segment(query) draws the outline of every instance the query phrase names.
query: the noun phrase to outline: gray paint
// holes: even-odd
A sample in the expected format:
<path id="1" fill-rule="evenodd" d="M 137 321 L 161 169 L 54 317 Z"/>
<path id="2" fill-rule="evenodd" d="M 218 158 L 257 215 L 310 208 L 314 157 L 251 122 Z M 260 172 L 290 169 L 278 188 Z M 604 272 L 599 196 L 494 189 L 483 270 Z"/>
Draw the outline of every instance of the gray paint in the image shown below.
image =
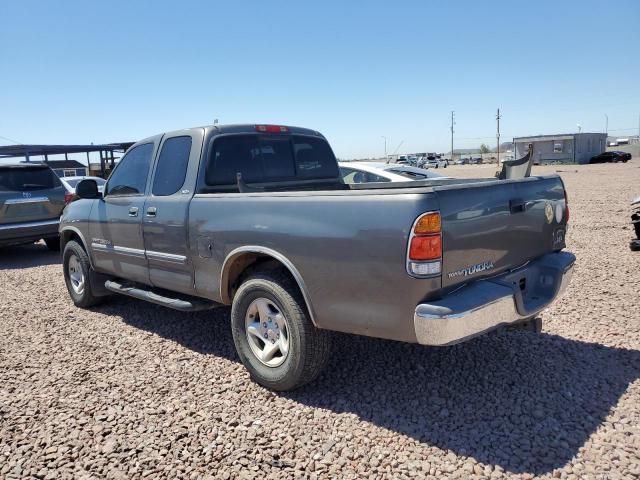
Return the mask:
<path id="1" fill-rule="evenodd" d="M 56 237 L 58 233 L 58 224 L 60 215 L 65 206 L 64 197 L 66 191 L 54 172 L 50 170 L 56 184 L 53 188 L 21 191 L 0 190 L 0 246 L 32 242 L 45 238 Z M 32 169 L 43 169 L 43 164 L 12 164 L 0 165 L 6 169 L 18 169 L 22 171 Z"/>
<path id="2" fill-rule="evenodd" d="M 282 262 L 300 286 L 314 323 L 321 328 L 405 341 L 416 342 L 414 317 L 416 305 L 438 299 L 468 282 L 505 272 L 535 258 L 565 246 L 551 242 L 557 231 L 565 228 L 565 219 L 546 223 L 544 211 L 547 203 L 564 208 L 564 190 L 559 176 L 535 177 L 522 180 L 449 180 L 400 184 L 325 191 L 194 194 L 203 175 L 203 165 L 212 139 L 217 135 L 256 131 L 252 126 L 202 127 L 159 135 L 138 143 L 155 142 L 154 165 L 161 142 L 173 136 L 192 135 L 193 143 L 186 179 L 179 193 L 161 198 L 150 195 L 154 166 L 151 170 L 145 195 L 76 201 L 65 210 L 60 229 L 72 228 L 81 231 L 96 271 L 228 304 L 231 298 L 227 279 L 234 261 L 248 252 L 269 255 Z M 439 209 L 442 213 L 444 254 L 443 277 L 414 278 L 405 271 L 409 232 L 419 214 Z M 488 260 L 495 266 L 470 277 L 448 277 L 449 272 Z M 527 204 L 524 212 L 510 213 L 509 202 L 515 198 Z M 322 136 L 313 130 L 290 128 L 293 133 Z M 150 219 L 145 216 L 149 207 L 157 207 L 157 217 Z M 131 207 L 138 207 L 138 217 L 127 215 Z"/>

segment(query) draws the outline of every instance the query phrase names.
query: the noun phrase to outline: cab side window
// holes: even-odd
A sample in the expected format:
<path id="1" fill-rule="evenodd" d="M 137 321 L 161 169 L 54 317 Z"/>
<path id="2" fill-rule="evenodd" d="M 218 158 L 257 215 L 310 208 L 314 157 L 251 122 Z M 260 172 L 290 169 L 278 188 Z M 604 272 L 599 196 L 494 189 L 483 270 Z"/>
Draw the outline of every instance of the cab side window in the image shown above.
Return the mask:
<path id="1" fill-rule="evenodd" d="M 144 194 L 153 151 L 153 143 L 149 143 L 134 147 L 124 156 L 111 176 L 108 181 L 105 195 L 140 195 Z"/>
<path id="2" fill-rule="evenodd" d="M 166 196 L 174 194 L 183 186 L 186 175 L 189 158 L 193 139 L 189 136 L 179 136 L 166 139 L 163 144 L 158 160 L 154 176 L 152 192 L 154 196 Z"/>

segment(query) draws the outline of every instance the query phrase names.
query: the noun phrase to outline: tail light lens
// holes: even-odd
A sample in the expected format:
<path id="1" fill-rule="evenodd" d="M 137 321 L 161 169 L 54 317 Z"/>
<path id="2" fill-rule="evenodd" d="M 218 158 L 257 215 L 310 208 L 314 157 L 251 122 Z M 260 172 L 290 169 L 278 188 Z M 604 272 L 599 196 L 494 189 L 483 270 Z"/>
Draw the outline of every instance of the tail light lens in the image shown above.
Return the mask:
<path id="1" fill-rule="evenodd" d="M 442 245 L 441 224 L 441 217 L 439 212 L 429 212 L 422 215 L 415 221 L 410 235 L 407 256 L 407 270 L 410 275 L 417 277 L 425 277 L 441 274 Z"/>
<path id="2" fill-rule="evenodd" d="M 65 192 L 64 197 L 64 203 L 66 204 L 71 203 L 74 198 L 74 194 L 69 192 Z"/>
<path id="3" fill-rule="evenodd" d="M 441 258 L 442 254 L 441 235 L 436 233 L 435 235 L 417 236 L 413 237 L 410 244 L 409 259 L 418 261 L 433 260 Z"/>
<path id="4" fill-rule="evenodd" d="M 284 126 L 272 125 L 256 125 L 256 131 L 266 133 L 288 133 L 288 127 Z"/>

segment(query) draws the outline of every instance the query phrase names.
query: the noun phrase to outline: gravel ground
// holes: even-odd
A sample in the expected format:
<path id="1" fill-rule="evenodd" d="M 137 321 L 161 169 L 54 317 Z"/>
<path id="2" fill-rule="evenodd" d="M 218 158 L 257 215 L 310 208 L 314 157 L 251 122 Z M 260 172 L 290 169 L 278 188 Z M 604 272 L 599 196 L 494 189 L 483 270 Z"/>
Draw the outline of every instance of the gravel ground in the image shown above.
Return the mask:
<path id="1" fill-rule="evenodd" d="M 74 307 L 66 294 L 58 258 L 41 244 L 0 250 L 0 478 L 410 478 L 530 478 L 534 477 L 611 479 L 640 477 L 640 321 L 638 293 L 640 254 L 629 251 L 628 201 L 640 192 L 640 169 L 636 160 L 627 164 L 537 168 L 536 172 L 560 170 L 569 190 L 571 215 L 568 243 L 579 259 L 573 281 L 564 297 L 543 314 L 544 334 L 513 331 L 492 334 L 458 346 L 440 349 L 340 335 L 333 361 L 317 382 L 295 393 L 275 394 L 251 382 L 232 348 L 228 308 L 188 315 L 122 297 L 87 312 Z M 460 176 L 491 175 L 491 167 L 450 167 L 446 173 Z"/>

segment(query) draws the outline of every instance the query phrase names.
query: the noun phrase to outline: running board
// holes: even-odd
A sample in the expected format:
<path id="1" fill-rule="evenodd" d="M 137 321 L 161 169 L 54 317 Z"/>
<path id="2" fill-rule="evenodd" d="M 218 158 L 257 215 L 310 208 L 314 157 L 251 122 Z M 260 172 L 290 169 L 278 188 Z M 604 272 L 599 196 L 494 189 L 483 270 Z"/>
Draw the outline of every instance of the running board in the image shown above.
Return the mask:
<path id="1" fill-rule="evenodd" d="M 106 289 L 110 291 L 171 308 L 176 310 L 188 312 L 205 310 L 215 308 L 222 305 L 217 303 L 195 297 L 177 294 L 174 292 L 162 291 L 172 295 L 180 295 L 179 298 L 165 296 L 139 285 L 124 284 L 114 280 L 107 280 L 104 285 Z"/>

